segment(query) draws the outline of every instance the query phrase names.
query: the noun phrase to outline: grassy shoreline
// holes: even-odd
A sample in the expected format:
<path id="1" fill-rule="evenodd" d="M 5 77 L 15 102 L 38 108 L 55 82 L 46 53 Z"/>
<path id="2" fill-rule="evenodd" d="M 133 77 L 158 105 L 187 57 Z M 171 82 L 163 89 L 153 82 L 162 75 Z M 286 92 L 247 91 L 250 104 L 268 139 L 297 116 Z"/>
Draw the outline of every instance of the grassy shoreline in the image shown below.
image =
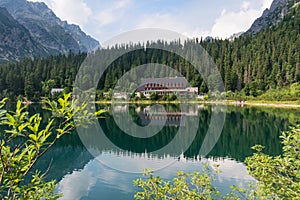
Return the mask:
<path id="1" fill-rule="evenodd" d="M 216 100 L 212 100 L 204 101 L 201 100 L 197 101 L 189 101 L 183 102 L 181 103 L 188 104 L 207 104 L 224 105 L 239 106 L 243 107 L 244 106 L 248 106 L 267 107 L 271 107 L 290 108 L 300 108 L 300 101 L 277 101 L 257 100 L 250 100 L 243 102 L 232 100 L 224 100 L 220 101 Z M 120 104 L 143 104 L 147 105 L 154 104 L 178 104 L 181 102 L 179 101 L 153 101 L 149 100 L 129 101 L 114 101 L 114 102 L 106 100 L 100 100 L 102 101 L 97 101 L 93 103 L 100 104 L 113 104 L 111 103 Z"/>

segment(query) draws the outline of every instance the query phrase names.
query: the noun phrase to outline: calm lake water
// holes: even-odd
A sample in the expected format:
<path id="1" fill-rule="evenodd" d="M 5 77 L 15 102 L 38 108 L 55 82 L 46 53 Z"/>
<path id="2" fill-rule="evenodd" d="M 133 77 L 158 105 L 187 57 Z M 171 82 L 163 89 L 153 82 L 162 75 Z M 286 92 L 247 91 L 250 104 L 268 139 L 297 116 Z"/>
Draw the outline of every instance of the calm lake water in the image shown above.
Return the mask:
<path id="1" fill-rule="evenodd" d="M 173 105 L 162 107 L 156 107 L 132 105 L 130 106 L 121 105 L 112 107 L 104 107 L 111 112 L 103 119 L 99 119 L 99 125 L 104 135 L 100 137 L 97 130 L 88 132 L 83 136 L 76 133 L 65 136 L 52 148 L 38 164 L 38 168 L 45 171 L 51 159 L 54 161 L 46 179 L 56 179 L 58 183 L 57 191 L 64 194 L 63 199 L 132 199 L 138 188 L 133 185 L 133 181 L 141 176 L 140 172 L 144 168 L 152 167 L 156 170 L 154 174 L 171 180 L 179 169 L 188 172 L 202 169 L 202 163 L 208 163 L 212 168 L 213 164 L 220 164 L 221 173 L 217 175 L 213 184 L 224 193 L 228 192 L 228 185 L 245 186 L 254 179 L 248 175 L 243 160 L 253 153 L 251 146 L 258 144 L 264 145 L 266 153 L 273 155 L 280 154 L 281 150 L 279 135 L 282 130 L 287 130 L 290 125 L 299 121 L 299 111 L 270 108 L 209 106 L 187 105 L 183 108 Z M 224 124 L 221 134 L 213 135 L 212 149 L 205 155 L 201 155 L 201 149 L 203 145 L 211 123 L 221 123 L 218 121 L 212 122 L 211 116 L 215 114 L 225 117 Z M 154 130 L 155 134 L 145 131 L 144 136 L 130 135 L 129 131 L 137 132 L 138 128 Z M 31 112 L 41 112 L 37 106 L 31 106 Z M 135 123 L 129 125 L 127 113 Z M 47 117 L 48 113 L 42 113 Z M 164 148 L 166 145 L 169 149 Z"/>

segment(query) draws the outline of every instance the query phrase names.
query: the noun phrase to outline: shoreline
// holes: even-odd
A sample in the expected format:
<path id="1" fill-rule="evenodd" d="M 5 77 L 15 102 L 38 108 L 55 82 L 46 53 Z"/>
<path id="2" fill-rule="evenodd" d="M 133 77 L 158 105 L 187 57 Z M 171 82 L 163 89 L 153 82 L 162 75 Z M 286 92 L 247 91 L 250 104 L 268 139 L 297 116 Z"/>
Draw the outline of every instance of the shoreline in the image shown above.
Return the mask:
<path id="1" fill-rule="evenodd" d="M 266 103 L 250 102 L 246 102 L 245 104 L 249 106 L 265 107 L 271 107 L 286 108 L 300 108 L 300 105 L 299 104 L 283 103 Z"/>
<path id="2" fill-rule="evenodd" d="M 95 101 L 90 103 L 108 105 L 113 103 L 116 104 L 141 104 L 145 105 L 158 104 L 188 104 L 209 105 L 215 105 L 234 106 L 238 106 L 242 107 L 246 106 L 263 107 L 284 108 L 289 108 L 293 109 L 300 108 L 300 101 L 278 101 L 256 100 L 240 101 L 232 100 L 211 100 L 205 101 L 201 100 L 195 101 L 185 101 L 181 102 L 177 100 L 173 101 L 154 101 L 150 100 L 128 101 L 114 101 L 114 102 L 110 100 L 103 100 L 99 101 Z M 26 105 L 39 104 L 42 102 L 35 102 L 27 100 L 22 102 L 22 104 Z"/>
<path id="3" fill-rule="evenodd" d="M 216 102 L 211 101 L 206 103 L 211 104 L 223 105 L 238 106 L 242 107 L 246 106 L 261 107 L 266 107 L 283 108 L 300 108 L 300 104 L 299 106 L 298 102 L 272 102 L 248 101 L 243 102 L 225 101 L 214 101 Z"/>
<path id="4" fill-rule="evenodd" d="M 285 108 L 300 108 L 300 105 L 298 101 L 292 102 L 274 102 L 270 101 L 266 102 L 262 100 L 263 101 L 247 101 L 243 102 L 230 100 L 225 100 L 227 101 L 192 101 L 182 102 L 184 104 L 198 104 L 203 105 L 207 104 L 211 105 L 213 104 L 217 105 L 238 106 L 242 107 L 246 106 L 263 107 Z M 178 101 L 158 101 L 144 100 L 142 101 L 119 101 L 121 102 L 116 101 L 113 103 L 118 104 L 146 104 L 144 105 L 151 104 L 179 104 L 180 102 Z M 95 104 L 112 104 L 112 101 L 96 101 Z"/>

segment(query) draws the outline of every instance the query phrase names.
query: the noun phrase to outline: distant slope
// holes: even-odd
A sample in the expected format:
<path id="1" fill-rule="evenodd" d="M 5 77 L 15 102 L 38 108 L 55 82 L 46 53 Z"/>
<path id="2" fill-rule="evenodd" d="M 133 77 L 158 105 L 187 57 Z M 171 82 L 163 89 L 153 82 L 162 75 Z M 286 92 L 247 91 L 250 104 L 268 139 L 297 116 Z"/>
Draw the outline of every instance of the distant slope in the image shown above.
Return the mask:
<path id="1" fill-rule="evenodd" d="M 39 45 L 34 40 L 31 36 L 28 30 L 12 17 L 5 8 L 0 8 L 0 63 L 15 60 L 19 60 L 24 57 L 30 57 L 34 54 L 46 55 L 45 49 Z"/>
<path id="2" fill-rule="evenodd" d="M 264 29 L 272 26 L 275 25 L 283 19 L 285 15 L 289 12 L 293 5 L 297 2 L 299 2 L 299 0 L 274 0 L 271 5 L 270 9 L 266 9 L 263 13 L 262 16 L 255 20 L 255 21 L 250 28 L 245 34 L 249 34 L 248 33 L 252 34 L 256 34 Z"/>
<path id="3" fill-rule="evenodd" d="M 71 51 L 76 53 L 80 52 L 87 52 L 96 48 L 99 44 L 99 42 L 84 33 L 79 27 L 75 25 L 71 25 L 64 21 L 61 21 L 44 3 L 36 2 L 29 2 L 25 0 L 0 0 L 0 7 L 5 7 L 8 11 L 14 18 L 17 21 L 26 28 L 29 32 L 33 40 L 43 48 L 49 54 L 65 53 L 71 50 Z M 36 55 L 36 52 L 32 51 L 32 55 Z"/>
<path id="4" fill-rule="evenodd" d="M 270 89 L 280 89 L 289 85 L 300 82 L 300 10 L 300 6 L 294 4 L 289 10 L 282 20 L 274 25 L 267 27 L 254 35 L 249 34 L 236 38 L 232 43 L 228 40 L 216 40 L 212 43 L 202 43 L 203 46 L 213 58 L 218 66 L 223 78 L 226 90 L 237 91 L 241 91 L 242 94 L 247 95 L 257 96 Z"/>
<path id="5" fill-rule="evenodd" d="M 82 52 L 87 52 L 93 50 L 95 50 L 96 47 L 99 47 L 99 42 L 91 37 L 92 36 L 87 35 L 82 31 L 78 25 L 70 24 L 69 24 L 65 21 L 61 23 L 63 24 L 62 25 L 67 32 L 72 35 L 72 36 L 77 42 Z"/>

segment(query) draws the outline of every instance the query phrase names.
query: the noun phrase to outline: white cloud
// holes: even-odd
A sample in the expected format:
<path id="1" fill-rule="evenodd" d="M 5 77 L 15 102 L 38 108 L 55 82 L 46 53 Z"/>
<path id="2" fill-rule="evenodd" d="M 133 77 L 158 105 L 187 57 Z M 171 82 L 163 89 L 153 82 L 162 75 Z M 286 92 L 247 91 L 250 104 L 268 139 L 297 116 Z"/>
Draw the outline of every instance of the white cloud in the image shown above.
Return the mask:
<path id="1" fill-rule="evenodd" d="M 96 19 L 99 23 L 100 27 L 113 23 L 116 19 L 116 18 L 112 11 L 105 10 L 97 14 L 95 18 L 96 18 Z"/>
<path id="2" fill-rule="evenodd" d="M 220 16 L 216 19 L 211 31 L 211 35 L 214 37 L 221 37 L 223 38 L 230 37 L 232 34 L 247 30 L 251 25 L 255 19 L 259 16 L 260 12 L 260 11 L 254 9 L 250 9 L 249 7 L 249 3 L 247 2 L 243 2 L 241 9 L 237 12 L 223 10 Z"/>
<path id="3" fill-rule="evenodd" d="M 118 21 L 122 21 L 121 20 L 126 12 L 126 8 L 127 8 L 131 5 L 132 1 L 133 0 L 116 0 L 109 4 L 105 5 L 103 5 L 103 7 L 101 10 L 101 11 L 96 14 L 95 13 L 94 19 L 99 27 L 99 29 L 104 26 L 109 25 Z"/>
<path id="4" fill-rule="evenodd" d="M 89 17 L 93 15 L 93 13 L 90 7 L 86 4 L 84 0 L 31 0 L 34 1 L 45 2 L 54 12 L 57 16 L 59 16 L 62 20 L 66 20 L 70 23 L 79 24 L 77 25 L 82 25 L 88 22 L 89 21 Z"/>
<path id="5" fill-rule="evenodd" d="M 67 174 L 59 183 L 58 188 L 57 188 L 59 192 L 63 193 L 63 197 L 60 199 L 67 199 L 65 200 L 72 199 L 79 199 L 83 196 L 87 194 L 90 189 L 94 186 L 97 181 L 97 178 L 93 176 L 92 172 L 88 170 L 86 166 L 80 171 L 75 171 L 71 173 L 73 174 Z"/>
<path id="6" fill-rule="evenodd" d="M 153 13 L 155 14 L 150 14 L 142 16 L 140 19 L 137 23 L 136 28 L 157 28 L 166 29 L 180 33 L 188 37 L 198 37 L 207 35 L 209 32 L 198 27 L 191 23 L 187 23 L 187 22 L 188 21 L 181 17 L 178 17 L 172 14 L 166 13 Z"/>
<path id="7" fill-rule="evenodd" d="M 92 11 L 83 0 L 63 0 L 65 1 L 57 0 L 50 0 L 52 1 L 50 5 L 56 13 L 59 16 L 64 19 L 66 19 L 71 23 L 80 24 L 84 24 L 88 22 L 89 18 L 92 14 Z"/>
<path id="8" fill-rule="evenodd" d="M 261 8 L 262 11 L 266 9 L 266 8 L 270 8 L 271 4 L 272 4 L 273 0 L 262 0 L 262 7 L 261 5 L 262 10 Z"/>
<path id="9" fill-rule="evenodd" d="M 250 6 L 250 2 L 246 1 L 245 0 L 242 4 L 242 6 L 241 6 L 243 10 L 248 10 Z"/>
<path id="10" fill-rule="evenodd" d="M 200 18 L 198 18 L 197 14 L 193 13 L 195 21 L 191 21 L 188 14 L 183 15 L 179 13 L 166 12 L 162 13 L 149 13 L 139 17 L 139 21 L 136 22 L 136 28 L 161 28 L 176 31 L 185 35 L 189 37 L 204 37 L 209 36 L 225 38 L 229 37 L 235 33 L 248 30 L 252 24 L 262 13 L 265 9 L 270 7 L 272 0 L 261 0 L 258 6 L 252 1 L 248 0 L 242 2 L 238 11 L 233 11 L 226 9 L 222 9 L 220 16 L 215 19 L 215 23 L 209 28 L 204 29 L 201 25 L 201 20 L 195 20 Z M 200 24 L 195 24 L 196 21 Z"/>
<path id="11" fill-rule="evenodd" d="M 260 16 L 265 9 L 270 7 L 272 0 L 265 0 L 261 1 L 261 6 L 257 9 L 255 9 L 251 8 L 251 6 L 250 2 L 246 1 L 242 2 L 239 11 L 235 12 L 233 11 L 229 11 L 224 9 L 221 13 L 221 14 L 215 21 L 215 23 L 212 28 L 211 31 L 210 35 L 214 37 L 218 37 L 225 38 L 229 37 L 235 33 L 241 32 L 243 31 L 247 31 L 255 20 L 256 19 Z"/>
<path id="12" fill-rule="evenodd" d="M 119 9 L 121 9 L 131 4 L 131 0 L 119 0 L 114 3 L 116 8 Z"/>
<path id="13" fill-rule="evenodd" d="M 174 18 L 175 17 L 168 13 L 155 13 L 151 14 L 148 14 L 140 17 L 136 24 L 136 28 L 160 28 L 172 30 L 177 31 L 173 29 L 182 29 L 182 28 L 184 25 Z"/>
<path id="14" fill-rule="evenodd" d="M 102 41 L 106 40 L 125 31 L 129 31 L 138 28 L 158 28 L 167 29 L 181 33 L 189 37 L 205 37 L 209 35 L 215 37 L 228 37 L 237 32 L 245 31 L 249 28 L 256 18 L 260 16 L 265 9 L 270 7 L 272 0 L 241 0 L 240 5 L 220 5 L 213 2 L 206 3 L 196 2 L 186 2 L 183 4 L 176 3 L 172 4 L 157 4 L 157 0 L 150 3 L 145 1 L 131 0 L 120 0 L 106 1 L 102 0 L 95 2 L 91 0 L 30 0 L 33 1 L 43 1 L 54 11 L 56 15 L 62 19 L 79 25 L 90 34 Z"/>
<path id="15" fill-rule="evenodd" d="M 109 169 L 99 162 L 98 158 L 92 160 L 85 165 L 84 168 L 78 171 L 74 170 L 72 173 L 65 175 L 61 181 L 58 184 L 57 191 L 65 195 L 61 198 L 63 200 L 88 198 L 89 194 L 96 193 L 99 195 L 106 190 L 130 193 L 134 193 L 135 189 L 132 185 L 132 180 L 139 178 L 140 174 L 129 174 L 114 170 L 111 167 L 116 165 L 116 162 L 119 166 L 123 165 L 131 169 L 139 168 L 139 171 L 145 168 L 149 168 L 149 163 L 152 165 L 159 162 L 173 163 L 167 167 L 157 171 L 155 171 L 155 175 L 159 176 L 165 179 L 170 179 L 174 177 L 174 172 L 179 170 L 187 172 L 204 169 L 202 164 L 208 163 L 213 170 L 215 164 L 219 164 L 220 166 L 221 173 L 217 174 L 216 181 L 213 182 L 214 186 L 222 185 L 220 186 L 225 187 L 232 185 L 237 185 L 244 188 L 250 182 L 256 181 L 255 179 L 249 175 L 244 164 L 230 159 L 211 159 L 201 158 L 201 162 L 195 162 L 191 160 L 188 160 L 182 157 L 178 160 L 171 157 L 167 157 L 163 159 L 160 159 L 154 156 L 149 159 L 138 154 L 134 154 L 130 155 L 126 153 L 118 152 L 122 154 L 117 154 L 103 153 L 105 154 L 103 158 L 106 158 L 107 164 L 111 163 Z"/>

